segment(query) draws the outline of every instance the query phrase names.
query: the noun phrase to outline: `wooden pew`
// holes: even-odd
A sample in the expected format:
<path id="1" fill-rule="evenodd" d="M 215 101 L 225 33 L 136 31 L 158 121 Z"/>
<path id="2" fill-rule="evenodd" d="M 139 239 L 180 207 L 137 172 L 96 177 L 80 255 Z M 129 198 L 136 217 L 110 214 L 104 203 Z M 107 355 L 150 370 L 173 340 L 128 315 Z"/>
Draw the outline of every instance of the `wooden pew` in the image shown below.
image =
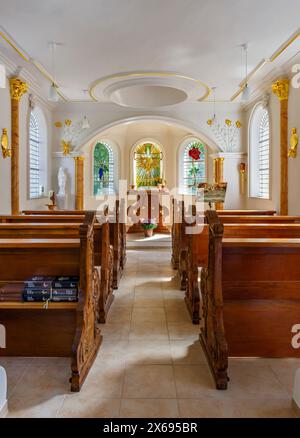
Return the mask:
<path id="1" fill-rule="evenodd" d="M 112 269 L 113 263 L 113 253 L 109 238 L 109 226 L 107 217 L 100 226 L 99 222 L 94 224 L 94 263 L 99 271 L 99 293 L 97 293 L 99 300 L 97 308 L 97 320 L 101 323 L 105 323 L 109 310 L 114 298 L 113 291 L 113 273 Z M 0 238 L 29 238 L 33 239 L 46 238 L 50 239 L 67 238 L 73 239 L 79 237 L 80 223 L 60 223 L 56 222 L 48 223 L 38 223 L 18 222 L 16 223 L 0 223 Z"/>
<path id="2" fill-rule="evenodd" d="M 114 289 L 117 289 L 119 284 L 120 276 L 126 261 L 126 236 L 120 236 L 119 231 L 121 227 L 117 222 L 109 222 L 109 233 L 113 250 L 114 259 L 113 260 L 113 285 Z M 75 212 L 71 211 L 72 215 L 57 213 L 57 211 L 52 211 L 48 214 L 38 215 L 36 214 L 32 215 L 6 216 L 0 216 L 0 223 L 10 222 L 17 223 L 15 222 L 46 223 L 56 222 L 67 223 L 71 223 L 82 222 L 83 218 L 82 211 L 78 214 L 72 214 Z M 95 225 L 96 229 L 96 233 L 95 236 L 97 236 L 97 229 L 102 227 L 99 223 Z"/>
<path id="3" fill-rule="evenodd" d="M 171 230 L 172 246 L 172 254 L 171 261 L 173 269 L 178 269 L 179 267 L 179 254 L 180 248 L 179 244 L 180 240 L 180 221 L 178 220 L 181 216 L 182 202 L 173 197 L 172 200 L 172 226 Z"/>
<path id="4" fill-rule="evenodd" d="M 194 324 L 199 324 L 199 313 L 200 299 L 198 279 L 199 268 L 208 267 L 209 226 L 206 223 L 201 231 L 192 235 L 187 236 L 188 242 L 188 253 L 187 264 L 188 268 L 187 277 L 187 284 L 185 297 L 185 301 Z M 223 237 L 228 238 L 300 238 L 300 223 L 281 223 L 277 222 L 273 224 L 264 223 L 246 224 L 248 223 L 235 224 L 224 224 L 224 230 Z"/>
<path id="5" fill-rule="evenodd" d="M 220 219 L 221 223 L 225 224 L 228 223 L 267 223 L 271 224 L 280 223 L 300 223 L 300 216 L 266 216 L 262 215 L 254 216 L 248 216 L 244 215 L 240 216 L 235 215 L 229 216 L 231 215 L 224 216 L 221 212 Z"/>
<path id="6" fill-rule="evenodd" d="M 291 327 L 299 321 L 300 309 L 300 239 L 283 237 L 277 238 L 247 238 L 237 237 L 233 238 L 223 237 L 224 227 L 215 213 L 211 211 L 207 213 L 209 227 L 209 248 L 208 267 L 203 269 L 201 273 L 201 289 L 203 308 L 203 325 L 200 332 L 200 340 L 204 350 L 218 389 L 226 389 L 228 382 L 228 356 L 249 357 L 300 357 L 300 351 L 292 348 L 291 342 L 292 336 Z"/>
<path id="7" fill-rule="evenodd" d="M 0 284 L 22 282 L 34 275 L 67 276 L 80 276 L 79 302 L 72 303 L 49 303 L 47 309 L 44 303 L 32 302 L 0 302 L 0 321 L 6 326 L 7 341 L 6 350 L 0 350 L 0 356 L 38 356 L 71 357 L 71 391 L 79 391 L 93 363 L 102 340 L 96 319 L 96 309 L 98 298 L 96 294 L 99 289 L 98 280 L 98 273 L 94 263 L 94 230 L 95 216 L 93 212 L 88 212 L 83 223 L 79 228 L 79 238 L 73 239 L 65 239 L 47 238 L 38 239 L 18 238 L 0 239 Z"/>
<path id="8" fill-rule="evenodd" d="M 111 244 L 113 247 L 113 285 L 114 289 L 118 289 L 120 279 L 124 268 L 126 263 L 126 228 L 125 223 L 120 223 L 120 201 L 116 200 L 113 212 L 109 212 L 110 240 Z M 32 210 L 24 210 L 22 213 L 25 215 L 34 215 L 32 216 L 50 215 L 55 217 L 59 216 L 60 218 L 67 215 L 76 216 L 81 216 L 86 212 L 83 210 L 54 210 L 50 211 Z"/>
<path id="9" fill-rule="evenodd" d="M 187 285 L 187 279 L 185 267 L 186 263 L 186 257 L 187 249 L 184 232 L 186 224 L 184 220 L 185 216 L 183 212 L 184 206 L 184 201 L 173 198 L 172 201 L 172 212 L 173 210 L 172 219 L 172 265 L 174 269 L 179 269 L 180 285 L 180 290 L 185 290 Z M 263 217 L 269 216 L 274 217 L 276 212 L 273 210 L 222 210 L 218 212 L 224 217 L 224 222 L 229 221 L 232 216 L 236 217 L 236 221 L 247 222 L 248 218 L 256 216 Z M 180 267 L 180 257 L 182 261 L 182 263 Z M 287 221 L 293 221 L 287 219 Z M 195 209 L 193 213 L 195 214 Z"/>

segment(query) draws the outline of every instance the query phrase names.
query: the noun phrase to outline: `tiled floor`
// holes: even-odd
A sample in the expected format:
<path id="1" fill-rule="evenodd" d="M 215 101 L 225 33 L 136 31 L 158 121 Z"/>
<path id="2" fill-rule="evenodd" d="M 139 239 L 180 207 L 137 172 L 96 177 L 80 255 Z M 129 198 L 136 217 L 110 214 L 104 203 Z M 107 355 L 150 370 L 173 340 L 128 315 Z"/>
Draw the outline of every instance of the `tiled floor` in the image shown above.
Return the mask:
<path id="1" fill-rule="evenodd" d="M 125 274 L 122 279 L 107 324 L 102 326 L 104 341 L 94 365 L 80 393 L 70 393 L 68 379 L 70 371 L 68 360 L 51 358 L 19 359 L 8 358 L 0 359 L 8 372 L 9 388 L 9 408 L 11 417 L 203 417 L 291 417 L 295 415 L 291 407 L 291 395 L 294 373 L 300 365 L 300 360 L 230 359 L 230 374 L 231 380 L 228 391 L 216 391 L 198 341 L 199 327 L 192 325 L 186 310 L 182 292 L 178 290 L 175 274 L 170 267 L 170 251 L 166 249 L 149 250 L 129 251 Z"/>

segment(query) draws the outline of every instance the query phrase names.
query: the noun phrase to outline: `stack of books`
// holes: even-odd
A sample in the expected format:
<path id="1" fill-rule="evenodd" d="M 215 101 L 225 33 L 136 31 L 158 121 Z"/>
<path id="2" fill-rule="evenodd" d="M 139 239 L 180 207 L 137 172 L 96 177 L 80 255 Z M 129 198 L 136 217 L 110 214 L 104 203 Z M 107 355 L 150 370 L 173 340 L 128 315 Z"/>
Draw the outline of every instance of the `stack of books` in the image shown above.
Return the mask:
<path id="1" fill-rule="evenodd" d="M 23 295 L 23 300 L 29 302 L 41 302 L 45 301 L 58 302 L 74 302 L 78 301 L 78 293 L 79 277 L 70 276 L 64 277 L 35 276 L 34 276 L 24 282 Z"/>

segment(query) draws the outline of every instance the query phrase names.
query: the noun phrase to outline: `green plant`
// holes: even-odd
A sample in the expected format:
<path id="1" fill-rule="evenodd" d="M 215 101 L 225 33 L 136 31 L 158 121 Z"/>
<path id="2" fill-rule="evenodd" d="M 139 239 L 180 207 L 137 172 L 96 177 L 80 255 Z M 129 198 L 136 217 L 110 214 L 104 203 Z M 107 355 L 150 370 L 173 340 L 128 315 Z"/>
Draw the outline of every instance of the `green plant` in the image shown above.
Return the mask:
<path id="1" fill-rule="evenodd" d="M 155 221 L 151 219 L 150 220 L 146 220 L 141 223 L 142 228 L 145 230 L 156 229 L 157 227 L 157 225 Z"/>

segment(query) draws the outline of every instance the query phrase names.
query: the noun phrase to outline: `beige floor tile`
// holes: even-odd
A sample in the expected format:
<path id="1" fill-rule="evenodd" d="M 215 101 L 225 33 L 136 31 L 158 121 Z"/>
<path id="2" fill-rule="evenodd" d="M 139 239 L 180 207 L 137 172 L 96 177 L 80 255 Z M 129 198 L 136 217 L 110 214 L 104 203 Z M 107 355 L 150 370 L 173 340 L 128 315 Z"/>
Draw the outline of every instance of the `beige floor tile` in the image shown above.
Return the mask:
<path id="1" fill-rule="evenodd" d="M 88 399 L 92 397 L 111 399 L 117 399 L 121 398 L 124 380 L 125 370 L 123 366 L 118 367 L 113 364 L 106 364 L 101 367 L 98 363 L 96 367 L 92 367 L 82 388 L 80 392 L 83 398 Z"/>
<path id="2" fill-rule="evenodd" d="M 121 404 L 120 417 L 123 418 L 176 418 L 180 415 L 178 413 L 177 400 L 175 399 L 122 399 Z"/>
<path id="3" fill-rule="evenodd" d="M 192 322 L 188 323 L 168 322 L 168 328 L 170 340 L 180 340 L 189 339 L 198 340 L 199 338 L 199 333 L 200 331 L 199 326 L 192 324 Z"/>
<path id="4" fill-rule="evenodd" d="M 195 341 L 188 339 L 181 341 L 170 341 L 171 351 L 173 361 L 175 365 L 191 365 L 206 364 L 206 360 L 205 356 L 203 352 L 199 340 Z"/>
<path id="5" fill-rule="evenodd" d="M 131 322 L 132 314 L 132 305 L 128 304 L 127 306 L 118 306 L 117 303 L 114 303 L 111 308 L 108 315 L 107 322 L 110 323 L 129 323 Z"/>
<path id="6" fill-rule="evenodd" d="M 169 341 L 152 340 L 143 341 L 137 340 L 133 340 L 128 343 L 126 361 L 128 368 L 132 365 L 153 364 L 172 364 L 172 359 L 171 354 L 170 345 Z"/>
<path id="7" fill-rule="evenodd" d="M 150 308 L 155 307 L 162 308 L 164 304 L 163 297 L 160 295 L 150 295 L 146 294 L 144 295 L 140 294 L 136 294 L 134 300 L 134 306 L 137 307 L 146 307 Z"/>
<path id="8" fill-rule="evenodd" d="M 137 322 L 166 322 L 166 315 L 165 310 L 162 306 L 161 308 L 157 307 L 152 308 L 144 307 L 134 307 L 132 315 L 132 320 L 134 323 Z"/>
<path id="9" fill-rule="evenodd" d="M 89 397 L 87 398 L 85 394 L 83 395 L 80 393 L 66 396 L 62 406 L 57 415 L 60 418 L 115 418 L 119 416 L 121 399 L 105 399 L 95 396 Z"/>
<path id="10" fill-rule="evenodd" d="M 196 398 L 202 395 L 214 397 L 218 396 L 216 389 L 208 367 L 204 364 L 200 365 L 175 365 L 174 368 L 175 378 L 177 393 L 177 398 Z"/>
<path id="11" fill-rule="evenodd" d="M 151 340 L 155 340 L 168 341 L 168 335 L 167 324 L 164 322 L 153 321 L 149 322 L 138 322 L 132 321 L 129 337 L 129 341 L 136 340 L 144 340 L 145 342 Z"/>
<path id="12" fill-rule="evenodd" d="M 179 303 L 170 304 L 169 302 L 165 303 L 166 314 L 168 322 L 172 322 L 189 323 L 191 320 L 190 316 L 187 310 L 186 305 L 184 301 L 183 301 Z"/>
<path id="13" fill-rule="evenodd" d="M 114 305 L 118 306 L 118 307 L 122 306 L 126 307 L 130 306 L 131 307 L 133 306 L 134 298 L 134 291 L 130 292 L 122 293 L 120 294 L 116 293 L 115 296 Z"/>
<path id="14" fill-rule="evenodd" d="M 107 322 L 106 324 L 102 324 L 100 325 L 101 333 L 102 334 L 104 339 L 119 340 L 128 340 L 129 336 L 130 328 L 130 323 L 113 323 Z"/>
<path id="15" fill-rule="evenodd" d="M 134 366 L 127 369 L 126 370 L 123 398 L 176 398 L 175 382 L 173 372 L 173 367 L 168 365 L 143 365 L 139 366 Z"/>
<path id="16" fill-rule="evenodd" d="M 278 379 L 286 390 L 292 393 L 294 385 L 295 375 L 298 368 L 300 368 L 300 359 L 296 359 L 290 358 L 292 359 L 276 359 L 266 360 L 266 364 L 270 366 L 273 371 Z"/>
<path id="17" fill-rule="evenodd" d="M 241 362 L 236 361 L 230 364 L 228 372 L 230 379 L 230 389 L 234 397 L 241 399 L 252 399 L 250 398 L 264 399 L 268 398 L 273 399 L 280 399 L 291 398 L 288 392 L 280 382 L 272 370 L 269 366 L 251 363 Z"/>
<path id="18" fill-rule="evenodd" d="M 32 358 L 28 358 L 10 357 L 0 357 L 0 365 L 4 367 L 7 375 L 7 386 L 8 398 L 12 395 L 19 382 L 21 381 L 23 376 L 27 370 L 33 362 Z"/>
<path id="19" fill-rule="evenodd" d="M 135 287 L 135 295 L 141 295 L 149 297 L 159 295 L 163 298 L 162 289 L 160 285 L 160 282 L 147 281 Z"/>
<path id="20" fill-rule="evenodd" d="M 237 400 L 229 398 L 225 400 L 216 400 L 205 397 L 200 397 L 197 399 L 179 399 L 178 402 L 180 416 L 183 418 L 263 418 L 294 418 L 294 413 L 291 407 L 291 402 L 285 399 L 281 400 L 274 400 L 270 399 L 260 400 Z"/>
<path id="21" fill-rule="evenodd" d="M 63 395 L 51 394 L 44 391 L 41 388 L 38 393 L 32 394 L 25 392 L 21 393 L 23 394 L 14 395 L 9 399 L 8 403 L 8 407 L 9 411 L 8 418 L 55 418 L 63 402 L 65 396 Z"/>
<path id="22" fill-rule="evenodd" d="M 97 356 L 94 363 L 93 367 L 103 367 L 103 366 L 119 367 L 121 368 L 125 366 L 125 362 L 128 349 L 128 340 L 113 340 L 105 338 L 100 348 Z"/>

